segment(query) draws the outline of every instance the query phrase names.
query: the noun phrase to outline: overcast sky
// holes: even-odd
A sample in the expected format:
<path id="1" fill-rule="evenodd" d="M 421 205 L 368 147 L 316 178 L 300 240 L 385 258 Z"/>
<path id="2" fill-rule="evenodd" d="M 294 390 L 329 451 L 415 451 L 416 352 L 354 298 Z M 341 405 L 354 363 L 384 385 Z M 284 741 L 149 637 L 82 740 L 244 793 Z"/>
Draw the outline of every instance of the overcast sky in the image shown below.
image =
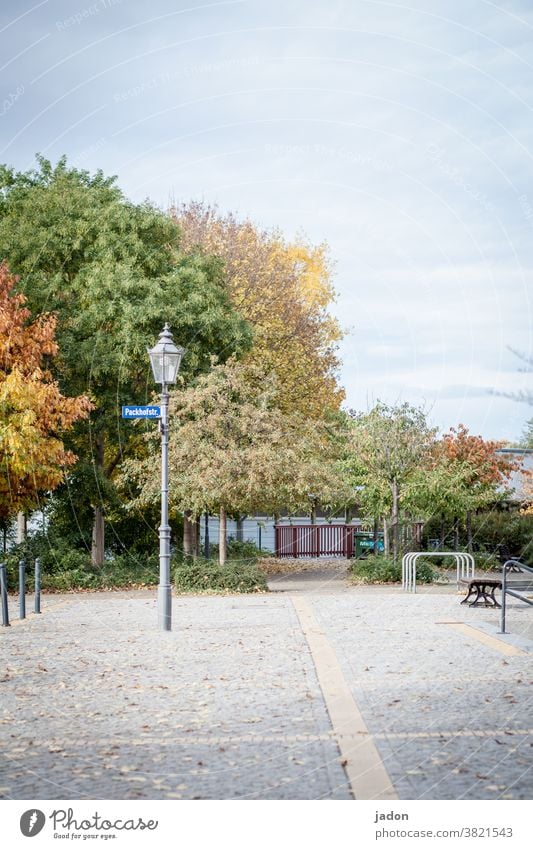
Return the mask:
<path id="1" fill-rule="evenodd" d="M 26 170 L 38 151 L 55 161 L 64 152 L 76 166 L 117 175 L 124 192 L 135 201 L 148 197 L 166 209 L 169 200 L 204 199 L 269 227 L 279 225 L 290 239 L 300 232 L 331 245 L 338 296 L 334 309 L 347 333 L 342 349 L 342 379 L 349 406 L 364 410 L 376 399 L 426 404 L 431 420 L 443 430 L 462 421 L 474 432 L 492 438 L 517 439 L 533 408 L 490 393 L 491 388 L 513 392 L 532 384 L 508 346 L 531 353 L 533 237 L 533 6 L 530 1 L 440 0 L 243 0 L 207 3 L 190 0 L 40 0 L 3 0 L 1 34 L 0 160 Z"/>

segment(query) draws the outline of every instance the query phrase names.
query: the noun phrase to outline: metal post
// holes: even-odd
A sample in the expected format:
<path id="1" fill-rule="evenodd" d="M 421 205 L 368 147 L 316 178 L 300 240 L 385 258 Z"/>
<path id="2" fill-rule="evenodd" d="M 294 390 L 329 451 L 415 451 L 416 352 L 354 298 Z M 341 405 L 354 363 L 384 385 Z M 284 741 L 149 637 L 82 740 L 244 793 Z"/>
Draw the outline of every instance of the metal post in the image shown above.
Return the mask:
<path id="1" fill-rule="evenodd" d="M 19 564 L 19 619 L 26 619 L 25 598 L 25 593 L 26 589 L 25 584 L 25 561 L 20 559 Z"/>
<path id="2" fill-rule="evenodd" d="M 505 634 L 506 618 L 506 592 L 507 574 L 506 563 L 503 567 L 502 582 L 502 597 L 501 602 L 500 625 L 500 633 Z"/>
<path id="3" fill-rule="evenodd" d="M 40 558 L 36 558 L 35 563 L 35 588 L 34 611 L 37 615 L 41 613 L 40 601 L 41 587 L 41 577 Z"/>
<path id="4" fill-rule="evenodd" d="M 172 607 L 170 577 L 170 527 L 168 521 L 168 405 L 169 397 L 166 384 L 162 384 L 161 401 L 161 418 L 160 422 L 161 436 L 161 524 L 159 528 L 160 556 L 160 577 L 158 591 L 158 619 L 159 629 L 165 631 L 171 631 L 171 621 Z"/>
<path id="5" fill-rule="evenodd" d="M 0 565 L 0 590 L 1 596 L 2 618 L 2 625 L 6 627 L 10 625 L 9 618 L 7 587 L 6 566 L 2 562 Z"/>
<path id="6" fill-rule="evenodd" d="M 260 552 L 262 549 L 262 528 L 261 524 L 258 524 L 258 546 Z"/>
<path id="7" fill-rule="evenodd" d="M 204 518 L 204 526 L 205 530 L 204 535 L 204 555 L 205 559 L 209 559 L 210 551 L 209 526 L 209 515 L 206 511 Z"/>

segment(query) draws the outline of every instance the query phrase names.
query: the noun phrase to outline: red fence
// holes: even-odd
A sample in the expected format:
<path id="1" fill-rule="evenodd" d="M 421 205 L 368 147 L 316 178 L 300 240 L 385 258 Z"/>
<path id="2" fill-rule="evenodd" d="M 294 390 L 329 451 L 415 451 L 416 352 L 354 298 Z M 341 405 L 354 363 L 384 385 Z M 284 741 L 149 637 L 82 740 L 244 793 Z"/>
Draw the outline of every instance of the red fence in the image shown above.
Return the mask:
<path id="1" fill-rule="evenodd" d="M 277 557 L 302 557 L 315 558 L 323 556 L 351 557 L 353 553 L 355 526 L 340 524 L 325 524 L 321 525 L 289 525 L 275 526 L 275 549 Z"/>

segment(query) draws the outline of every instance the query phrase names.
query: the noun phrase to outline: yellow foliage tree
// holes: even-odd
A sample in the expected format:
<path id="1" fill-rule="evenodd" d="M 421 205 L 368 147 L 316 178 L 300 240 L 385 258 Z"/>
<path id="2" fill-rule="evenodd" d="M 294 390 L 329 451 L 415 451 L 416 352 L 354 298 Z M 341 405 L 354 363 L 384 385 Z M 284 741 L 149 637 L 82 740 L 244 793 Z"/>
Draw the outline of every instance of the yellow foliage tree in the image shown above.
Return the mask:
<path id="1" fill-rule="evenodd" d="M 261 231 L 248 220 L 240 222 L 231 214 L 222 217 L 215 208 L 197 202 L 171 210 L 182 231 L 183 249 L 190 251 L 200 250 L 220 258 L 224 265 L 226 285 L 235 308 L 252 325 L 255 334 L 254 345 L 246 357 L 249 362 L 260 367 L 263 373 L 275 373 L 283 391 L 280 406 L 284 412 L 298 411 L 313 418 L 323 417 L 326 412 L 338 410 L 344 394 L 335 377 L 339 365 L 335 347 L 342 335 L 338 322 L 326 311 L 334 297 L 326 245 L 311 246 L 302 240 L 292 243 L 286 242 L 279 232 Z"/>
<path id="2" fill-rule="evenodd" d="M 77 457 L 64 447 L 60 434 L 71 427 L 76 420 L 87 417 L 93 404 L 84 396 L 72 398 L 64 397 L 44 364 L 45 358 L 56 356 L 58 348 L 54 338 L 56 323 L 53 316 L 45 315 L 28 324 L 29 310 L 23 307 L 25 296 L 11 293 L 17 279 L 10 275 L 6 264 L 0 266 L 0 449 L 1 463 L 0 486 L 0 518 L 8 518 L 17 512 L 35 507 L 39 493 L 53 490 L 63 481 L 65 468 L 73 464 Z"/>

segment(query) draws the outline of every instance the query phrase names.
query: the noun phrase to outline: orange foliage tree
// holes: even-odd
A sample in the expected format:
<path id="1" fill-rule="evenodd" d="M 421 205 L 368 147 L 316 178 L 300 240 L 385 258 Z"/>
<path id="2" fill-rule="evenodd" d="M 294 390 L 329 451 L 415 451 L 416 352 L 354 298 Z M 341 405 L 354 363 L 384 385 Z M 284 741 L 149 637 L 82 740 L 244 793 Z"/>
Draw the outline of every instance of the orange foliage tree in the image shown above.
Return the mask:
<path id="1" fill-rule="evenodd" d="M 76 456 L 65 448 L 60 435 L 79 419 L 87 417 L 93 406 L 86 396 L 68 398 L 61 394 L 59 387 L 46 367 L 46 360 L 56 355 L 59 349 L 55 340 L 56 319 L 50 315 L 42 315 L 30 324 L 30 312 L 24 305 L 26 297 L 11 292 L 18 279 L 11 275 L 5 263 L 0 268 L 0 452 L 1 462 L 0 485 L 0 518 L 8 518 L 18 511 L 25 511 L 37 505 L 39 494 L 53 490 L 63 481 L 65 470 L 75 462 Z"/>
<path id="2" fill-rule="evenodd" d="M 497 486 L 503 484 L 513 470 L 520 467 L 516 462 L 497 452 L 506 444 L 502 441 L 485 440 L 480 436 L 471 435 L 465 425 L 459 424 L 458 428 L 450 428 L 449 433 L 445 434 L 441 443 L 444 456 L 451 462 L 463 464 L 466 474 L 466 469 L 470 469 L 469 482 L 472 486 L 481 487 Z"/>
<path id="3" fill-rule="evenodd" d="M 472 511 L 489 505 L 498 498 L 498 490 L 503 488 L 511 473 L 519 468 L 520 464 L 502 454 L 497 453 L 506 443 L 499 441 L 485 440 L 480 436 L 471 435 L 465 425 L 459 424 L 457 428 L 450 428 L 449 433 L 445 434 L 440 444 L 442 459 L 448 468 L 454 467 L 460 471 L 460 487 L 465 493 L 465 510 L 469 551 L 472 546 L 471 517 Z"/>

